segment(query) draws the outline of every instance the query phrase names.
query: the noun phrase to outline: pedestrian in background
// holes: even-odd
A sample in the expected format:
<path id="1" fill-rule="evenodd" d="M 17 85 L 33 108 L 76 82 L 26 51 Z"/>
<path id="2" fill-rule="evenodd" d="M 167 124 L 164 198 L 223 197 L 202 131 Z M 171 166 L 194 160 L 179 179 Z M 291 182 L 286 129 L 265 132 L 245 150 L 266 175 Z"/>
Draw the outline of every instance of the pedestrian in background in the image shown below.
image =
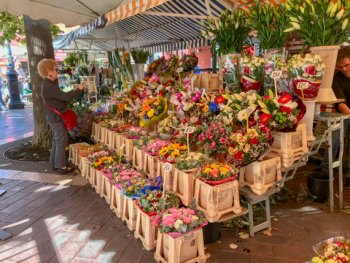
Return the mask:
<path id="1" fill-rule="evenodd" d="M 3 99 L 2 91 L 4 86 L 3 83 L 3 78 L 0 74 L 0 108 L 1 112 L 2 110 L 6 111 L 8 110 L 6 105 Z"/>

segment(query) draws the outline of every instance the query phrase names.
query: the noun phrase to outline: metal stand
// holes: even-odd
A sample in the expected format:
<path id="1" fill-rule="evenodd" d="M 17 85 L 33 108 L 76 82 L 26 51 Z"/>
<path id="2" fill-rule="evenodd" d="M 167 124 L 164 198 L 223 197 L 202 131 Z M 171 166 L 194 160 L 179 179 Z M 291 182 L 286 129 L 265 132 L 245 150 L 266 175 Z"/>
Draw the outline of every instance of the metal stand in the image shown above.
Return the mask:
<path id="1" fill-rule="evenodd" d="M 334 179 L 333 168 L 339 168 L 339 206 L 341 210 L 344 204 L 343 203 L 343 169 L 342 164 L 344 144 L 344 133 L 343 120 L 350 118 L 350 116 L 344 114 L 336 113 L 321 113 L 315 116 L 315 120 L 323 122 L 326 124 L 327 128 L 321 138 L 311 143 L 310 153 L 317 153 L 320 147 L 323 142 L 328 142 L 328 158 L 329 164 L 328 168 L 329 178 L 329 198 L 330 212 L 334 214 Z M 333 160 L 333 142 L 332 138 L 333 132 L 339 130 L 340 130 L 340 141 L 339 156 L 338 160 Z M 317 144 L 317 148 L 314 152 L 313 150 Z"/>

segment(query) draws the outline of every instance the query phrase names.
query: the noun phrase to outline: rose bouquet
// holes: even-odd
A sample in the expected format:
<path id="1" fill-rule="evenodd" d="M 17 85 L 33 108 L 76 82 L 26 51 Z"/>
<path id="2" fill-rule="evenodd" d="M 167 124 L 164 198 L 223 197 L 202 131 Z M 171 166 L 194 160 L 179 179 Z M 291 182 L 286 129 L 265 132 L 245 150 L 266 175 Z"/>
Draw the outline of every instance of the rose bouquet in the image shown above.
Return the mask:
<path id="1" fill-rule="evenodd" d="M 125 130 L 125 134 L 128 139 L 136 139 L 140 138 L 141 135 L 145 135 L 146 134 L 145 130 L 140 127 L 131 126 L 130 128 L 129 126 L 129 128 Z"/>
<path id="2" fill-rule="evenodd" d="M 177 160 L 175 165 L 177 169 L 182 170 L 189 170 L 197 168 L 201 166 L 206 162 L 207 158 L 207 156 L 199 152 L 189 152 L 191 153 L 180 156 Z"/>
<path id="3" fill-rule="evenodd" d="M 140 138 L 133 141 L 134 148 L 135 147 L 139 149 L 143 149 L 147 144 L 150 140 L 150 137 L 146 136 L 141 136 Z"/>
<path id="4" fill-rule="evenodd" d="M 350 241 L 345 239 L 344 237 L 337 237 L 318 243 L 315 247 L 314 245 L 314 249 L 318 255 L 317 257 L 313 257 L 311 261 L 313 263 L 345 263 L 350 262 Z"/>
<path id="5" fill-rule="evenodd" d="M 273 141 L 273 139 L 270 131 L 267 127 L 263 126 L 256 125 L 247 129 L 242 127 L 242 128 L 237 130 L 230 135 L 230 140 L 228 149 L 228 153 L 227 162 L 233 164 L 237 167 L 245 166 L 259 159 L 262 154 L 269 148 Z"/>
<path id="6" fill-rule="evenodd" d="M 229 144 L 228 136 L 231 131 L 231 127 L 225 126 L 220 122 L 213 121 L 208 124 L 204 124 L 200 128 L 198 138 L 197 145 L 203 149 L 204 149 L 205 153 L 211 156 L 219 157 L 227 154 L 227 148 Z"/>
<path id="7" fill-rule="evenodd" d="M 295 130 L 299 122 L 303 117 L 306 111 L 306 107 L 299 98 L 293 97 L 290 93 L 286 92 L 281 93 L 278 97 L 274 97 L 272 92 L 270 92 L 270 95 L 264 97 L 262 101 L 259 101 L 260 110 L 257 115 L 260 115 L 255 117 L 260 124 L 269 126 L 268 127 L 272 130 L 282 131 Z"/>
<path id="8" fill-rule="evenodd" d="M 262 86 L 264 67 L 265 60 L 263 58 L 246 56 L 241 58 L 241 85 L 242 91 L 256 90 L 260 90 L 261 86 Z"/>
<path id="9" fill-rule="evenodd" d="M 175 162 L 177 158 L 181 155 L 187 150 L 187 146 L 183 144 L 177 143 L 171 143 L 166 146 L 163 147 L 159 150 L 158 155 L 159 160 L 166 162 Z"/>
<path id="10" fill-rule="evenodd" d="M 302 55 L 298 54 L 291 57 L 288 61 L 288 65 L 293 82 L 293 87 L 294 91 L 300 98 L 305 99 L 316 99 L 321 83 L 324 72 L 325 67 L 326 67 L 319 55 L 308 54 Z M 306 83 L 307 87 L 302 87 L 300 83 Z"/>
<path id="11" fill-rule="evenodd" d="M 149 214 L 151 216 L 156 215 L 156 214 L 172 207 L 176 207 L 177 208 L 180 206 L 181 202 L 179 198 L 176 194 L 170 192 L 166 192 L 163 196 L 163 192 L 158 190 L 154 190 L 156 191 L 151 191 L 146 194 L 139 199 L 138 198 L 137 204 L 142 211 Z"/>
<path id="12" fill-rule="evenodd" d="M 222 163 L 216 162 L 214 163 L 209 163 L 202 167 L 198 175 L 201 180 L 209 184 L 215 185 L 224 183 L 235 180 L 239 171 L 238 169 L 230 165 Z"/>
<path id="13" fill-rule="evenodd" d="M 173 207 L 155 216 L 152 222 L 152 224 L 160 228 L 160 233 L 169 233 L 173 237 L 181 236 L 180 235 L 191 231 L 203 226 L 207 223 L 203 213 L 189 208 L 177 208 Z"/>
<path id="14" fill-rule="evenodd" d="M 161 136 L 162 137 L 168 137 L 170 138 L 177 135 L 179 132 L 178 130 L 181 123 L 181 120 L 176 116 L 178 115 L 171 115 L 159 122 L 158 127 L 158 132 Z"/>
<path id="15" fill-rule="evenodd" d="M 150 98 L 144 101 L 143 102 L 141 106 L 141 112 L 139 113 L 140 121 L 140 125 L 141 127 L 152 124 L 156 121 L 158 121 L 162 119 L 162 117 L 166 115 L 167 111 L 167 102 L 165 98 L 163 97 L 158 97 L 154 98 Z"/>
<path id="16" fill-rule="evenodd" d="M 167 141 L 162 140 L 158 139 L 154 139 L 156 140 L 151 140 L 146 146 L 144 149 L 144 152 L 148 154 L 153 156 L 157 156 L 160 149 L 161 149 L 169 144 L 169 142 Z"/>

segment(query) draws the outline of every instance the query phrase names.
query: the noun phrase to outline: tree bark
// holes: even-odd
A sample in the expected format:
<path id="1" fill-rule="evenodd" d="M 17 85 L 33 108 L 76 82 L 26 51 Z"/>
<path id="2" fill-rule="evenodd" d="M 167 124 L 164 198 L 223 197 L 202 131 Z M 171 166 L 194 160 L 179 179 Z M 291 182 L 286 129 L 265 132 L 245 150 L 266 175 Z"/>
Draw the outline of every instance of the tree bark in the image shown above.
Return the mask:
<path id="1" fill-rule="evenodd" d="M 50 25 L 48 21 L 43 19 L 38 20 L 34 20 L 25 15 L 24 18 L 24 24 L 26 39 L 26 43 L 28 54 L 29 69 L 32 86 L 33 113 L 34 115 L 34 132 L 32 142 L 33 147 L 50 147 L 51 143 L 51 131 L 46 121 L 43 101 L 41 95 L 41 85 L 42 79 L 38 73 L 37 66 L 40 61 L 45 58 L 49 58 L 54 59 L 54 53 L 50 28 Z"/>

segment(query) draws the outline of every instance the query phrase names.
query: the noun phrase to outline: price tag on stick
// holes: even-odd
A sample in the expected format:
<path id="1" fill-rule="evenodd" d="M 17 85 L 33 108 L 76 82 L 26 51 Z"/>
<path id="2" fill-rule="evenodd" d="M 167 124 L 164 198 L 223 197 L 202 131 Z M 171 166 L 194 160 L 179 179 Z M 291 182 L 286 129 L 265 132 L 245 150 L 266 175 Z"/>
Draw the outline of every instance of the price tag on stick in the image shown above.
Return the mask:
<path id="1" fill-rule="evenodd" d="M 280 78 L 281 79 L 283 71 L 282 73 L 282 70 L 275 70 L 277 71 L 273 71 L 271 74 L 271 78 L 274 79 L 275 96 L 276 98 L 278 95 L 278 91 L 277 82 Z"/>
<path id="2" fill-rule="evenodd" d="M 297 89 L 301 90 L 302 98 L 303 102 L 304 100 L 304 90 L 308 88 L 309 87 L 309 83 L 307 82 L 299 82 L 297 85 Z"/>
<path id="3" fill-rule="evenodd" d="M 187 148 L 188 154 L 190 153 L 189 140 L 189 135 L 193 133 L 194 133 L 195 129 L 195 127 L 192 127 L 190 126 L 185 128 L 185 132 L 187 139 Z"/>
<path id="4" fill-rule="evenodd" d="M 172 170 L 172 164 L 168 163 L 164 163 L 163 166 L 164 173 L 163 178 L 164 182 L 163 180 L 163 196 L 165 196 L 165 191 L 166 187 L 167 179 L 170 180 L 170 176 L 167 176 L 167 174 L 169 174 Z"/>

